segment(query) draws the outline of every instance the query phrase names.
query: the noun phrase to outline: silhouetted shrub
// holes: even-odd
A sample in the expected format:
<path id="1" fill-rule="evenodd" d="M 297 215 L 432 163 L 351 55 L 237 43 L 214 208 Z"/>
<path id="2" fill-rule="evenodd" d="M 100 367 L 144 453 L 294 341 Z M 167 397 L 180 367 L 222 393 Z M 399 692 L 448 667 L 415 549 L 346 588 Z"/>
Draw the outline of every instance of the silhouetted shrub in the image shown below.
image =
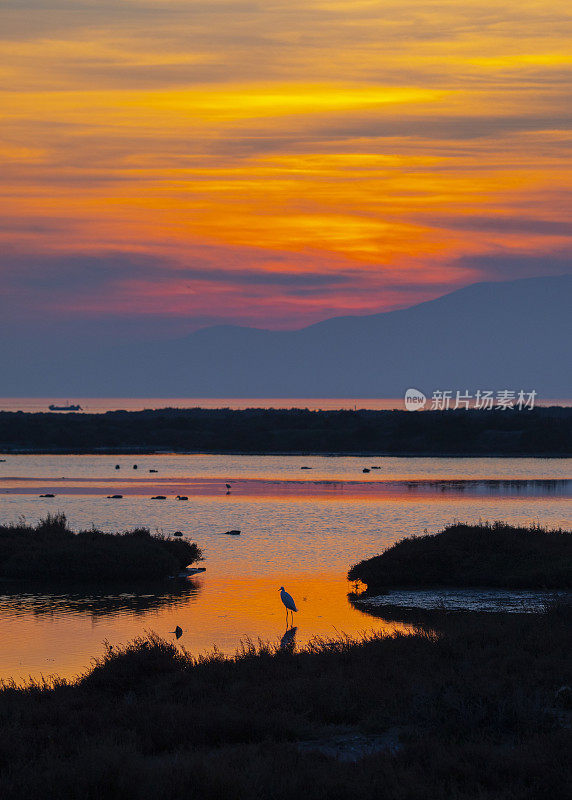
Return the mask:
<path id="1" fill-rule="evenodd" d="M 445 585 L 452 586 L 484 586 L 514 588 L 567 588 L 572 586 L 572 533 L 559 530 L 550 531 L 537 527 L 516 527 L 501 522 L 473 525 L 455 524 L 436 534 L 402 539 L 379 555 L 356 564 L 348 572 L 349 580 L 360 580 L 368 586 L 368 590 L 384 587 Z"/>
<path id="2" fill-rule="evenodd" d="M 152 534 L 148 529 L 142 528 L 120 534 L 105 533 L 95 529 L 74 533 L 68 528 L 65 514 L 49 515 L 34 527 L 21 524 L 0 526 L 0 578 L 34 578 L 50 580 L 101 580 L 161 578 L 181 572 L 184 568 L 202 558 L 201 552 L 196 544 Z"/>

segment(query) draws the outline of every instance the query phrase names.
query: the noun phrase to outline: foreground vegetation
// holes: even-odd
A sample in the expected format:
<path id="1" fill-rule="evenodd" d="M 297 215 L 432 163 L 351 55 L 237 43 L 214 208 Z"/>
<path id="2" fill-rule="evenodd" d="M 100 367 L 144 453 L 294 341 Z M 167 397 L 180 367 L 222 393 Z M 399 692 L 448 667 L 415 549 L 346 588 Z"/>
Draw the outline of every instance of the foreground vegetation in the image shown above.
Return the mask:
<path id="1" fill-rule="evenodd" d="M 539 527 L 515 527 L 499 521 L 491 525 L 486 523 L 475 525 L 453 524 L 438 534 L 404 538 L 379 555 L 356 564 L 348 572 L 348 579 L 366 583 L 369 591 L 392 587 L 417 587 L 436 586 L 518 588 L 572 588 L 572 533 L 559 530 L 546 530 Z"/>
<path id="2" fill-rule="evenodd" d="M 289 800 L 300 797 L 310 800 L 360 798 L 364 800 L 555 800 L 566 797 L 572 781 L 570 691 L 561 687 L 572 684 L 572 613 L 565 604 L 538 615 L 443 615 L 438 634 L 419 630 L 416 635 L 316 643 L 298 654 L 269 647 L 248 646 L 232 661 L 216 655 L 196 660 L 173 644 L 150 635 L 120 649 L 110 648 L 75 685 L 60 681 L 5 687 L 0 691 L 0 794 L 3 799 L 146 800 L 199 797 L 203 800 Z M 335 737 L 378 737 L 381 749 L 353 762 L 343 762 L 316 750 Z"/>
<path id="3" fill-rule="evenodd" d="M 530 411 L 464 410 L 411 412 L 356 410 L 328 411 L 255 409 L 234 411 L 227 409 L 169 409 L 135 412 L 116 411 L 103 414 L 0 412 L 0 451 L 6 453 L 17 451 L 44 452 L 147 452 L 155 450 L 202 452 L 287 453 L 367 453 L 415 455 L 568 455 L 572 454 L 572 408 L 539 408 Z"/>
<path id="4" fill-rule="evenodd" d="M 180 539 L 172 539 L 157 535 L 152 535 L 148 529 L 141 528 L 119 534 L 104 533 L 95 529 L 74 533 L 69 528 L 64 514 L 49 515 L 34 527 L 23 523 L 0 526 L 0 578 L 89 581 L 129 579 L 133 580 L 162 578 L 181 572 L 185 567 L 203 558 L 197 545 Z"/>

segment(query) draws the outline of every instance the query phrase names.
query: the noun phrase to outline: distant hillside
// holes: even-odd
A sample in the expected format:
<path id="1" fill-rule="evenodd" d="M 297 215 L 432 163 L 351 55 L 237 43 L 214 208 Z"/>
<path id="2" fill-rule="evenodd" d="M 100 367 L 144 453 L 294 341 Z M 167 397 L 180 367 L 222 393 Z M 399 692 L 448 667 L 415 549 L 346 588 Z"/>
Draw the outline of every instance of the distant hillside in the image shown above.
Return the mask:
<path id="1" fill-rule="evenodd" d="M 479 283 L 407 309 L 373 315 L 334 318 L 296 331 L 274 331 L 232 326 L 207 327 L 175 341 L 95 349 L 88 353 L 70 343 L 51 352 L 47 343 L 39 343 L 35 351 L 25 354 L 11 350 L 0 355 L 5 391 L 12 395 L 61 396 L 328 397 L 398 397 L 411 386 L 430 394 L 433 390 L 534 389 L 544 398 L 572 397 L 572 274 L 504 282 Z"/>

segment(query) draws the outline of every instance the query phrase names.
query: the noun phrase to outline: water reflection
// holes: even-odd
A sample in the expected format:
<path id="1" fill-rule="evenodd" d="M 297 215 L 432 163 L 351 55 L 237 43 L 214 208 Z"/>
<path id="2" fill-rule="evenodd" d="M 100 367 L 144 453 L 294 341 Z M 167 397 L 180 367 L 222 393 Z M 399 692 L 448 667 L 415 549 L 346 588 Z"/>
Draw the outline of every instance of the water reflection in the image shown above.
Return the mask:
<path id="1" fill-rule="evenodd" d="M 510 496 L 526 496 L 535 497 L 550 496 L 569 497 L 572 493 L 572 480 L 566 479 L 503 479 L 463 480 L 445 479 L 447 480 L 411 480 L 403 482 L 409 493 L 423 493 L 427 494 L 438 493 L 465 494 L 477 496 L 497 495 Z M 401 483 L 397 480 L 395 484 Z"/>
<path id="2" fill-rule="evenodd" d="M 547 497 L 572 498 L 572 480 L 565 478 L 480 478 L 474 479 L 440 478 L 358 480 L 349 476 L 343 480 L 322 479 L 316 480 L 302 480 L 289 477 L 280 480 L 264 477 L 253 478 L 247 477 L 233 480 L 232 489 L 219 478 L 193 477 L 150 479 L 131 478 L 123 479 L 77 476 L 69 478 L 39 477 L 0 477 L 0 495 L 37 495 L 45 500 L 71 496 L 91 497 L 92 502 L 99 502 L 99 509 L 110 509 L 109 500 L 140 501 L 163 499 L 174 506 L 174 501 L 234 495 L 245 498 L 360 498 L 405 498 L 454 496 L 483 497 Z M 113 505 L 115 514 L 119 506 L 114 501 Z M 43 500 L 40 505 L 49 508 Z"/>
<path id="3" fill-rule="evenodd" d="M 547 479 L 570 478 L 572 462 L 571 458 L 513 458 L 429 457 L 419 458 L 379 457 L 374 464 L 364 458 L 348 456 L 264 456 L 165 454 L 141 455 L 137 457 L 139 471 L 133 472 L 133 456 L 75 455 L 9 455 L 5 464 L 0 466 L 0 478 L 17 477 L 29 479 L 54 479 L 59 486 L 61 477 L 96 480 L 102 483 L 116 482 L 122 477 L 129 483 L 138 478 L 139 482 L 156 482 L 158 486 L 164 480 L 192 481 L 196 479 L 212 480 L 217 477 L 219 489 L 233 480 L 258 479 L 275 480 L 302 479 L 301 466 L 312 468 L 310 474 L 305 474 L 313 480 L 343 481 L 347 480 L 370 481 L 374 478 L 399 481 L 433 479 L 441 480 L 518 479 Z M 156 480 L 142 477 L 151 470 L 159 468 Z M 363 467 L 375 468 L 377 472 L 364 476 Z"/>
<path id="4" fill-rule="evenodd" d="M 36 583 L 31 588 L 30 583 L 13 582 L 0 584 L 0 617 L 31 614 L 38 617 L 55 617 L 66 614 L 85 615 L 97 618 L 127 614 L 135 616 L 145 614 L 149 611 L 180 606 L 196 600 L 201 588 L 201 583 L 188 578 L 125 585 L 114 583 L 102 583 L 72 587 L 67 586 L 65 593 L 60 585 Z"/>
<path id="5" fill-rule="evenodd" d="M 393 589 L 373 596 L 353 592 L 348 594 L 348 600 L 356 609 L 377 618 L 410 621 L 413 615 L 419 612 L 474 612 L 503 613 L 542 613 L 548 605 L 565 592 L 545 590 L 510 590 L 491 588 L 436 588 L 434 589 Z"/>
<path id="6" fill-rule="evenodd" d="M 280 644 L 280 650 L 288 652 L 293 652 L 295 648 L 296 641 L 295 640 L 297 629 L 297 627 L 292 627 L 287 629 L 281 639 Z"/>
<path id="7" fill-rule="evenodd" d="M 138 456 L 139 472 L 132 472 L 133 457 L 13 457 L 0 471 L 8 475 L 35 476 L 34 480 L 64 475 L 78 486 L 78 494 L 65 493 L 60 479 L 56 499 L 41 499 L 20 493 L 0 494 L 0 521 L 12 521 L 23 515 L 33 523 L 49 510 L 65 512 L 73 529 L 128 530 L 139 524 L 171 534 L 178 530 L 204 550 L 208 571 L 199 579 L 133 587 L 49 587 L 0 584 L 0 618 L 3 640 L 0 677 L 23 679 L 54 673 L 71 678 L 87 669 L 92 658 L 102 653 L 105 639 L 118 647 L 150 630 L 175 640 L 176 625 L 183 630 L 182 642 L 195 655 L 213 650 L 232 656 L 241 641 L 267 641 L 286 650 L 302 647 L 314 639 L 377 632 L 412 632 L 420 612 L 405 619 L 405 607 L 379 607 L 376 611 L 348 600 L 347 568 L 358 561 L 375 555 L 405 536 L 436 532 L 458 518 L 469 523 L 500 519 L 515 524 L 566 527 L 570 517 L 571 459 L 379 459 L 384 471 L 371 472 L 369 482 L 359 482 L 364 459 L 303 457 L 174 457 Z M 108 481 L 110 474 L 140 474 L 159 463 L 166 482 L 143 486 L 141 493 L 170 495 L 161 503 L 133 493 L 133 478 L 125 493 L 121 484 Z M 278 590 L 284 582 L 297 602 L 296 629 L 285 636 L 284 613 Z M 84 486 L 101 474 L 97 492 L 126 494 L 121 501 L 88 494 Z M 206 493 L 193 496 L 185 488 L 203 478 Z M 223 530 L 242 529 L 242 536 L 221 536 Z M 231 496 L 225 496 L 225 482 L 232 483 Z M 190 497 L 186 503 L 175 501 L 176 494 Z M 300 465 L 313 466 L 310 473 L 300 472 Z M 298 481 L 307 473 L 313 481 Z"/>

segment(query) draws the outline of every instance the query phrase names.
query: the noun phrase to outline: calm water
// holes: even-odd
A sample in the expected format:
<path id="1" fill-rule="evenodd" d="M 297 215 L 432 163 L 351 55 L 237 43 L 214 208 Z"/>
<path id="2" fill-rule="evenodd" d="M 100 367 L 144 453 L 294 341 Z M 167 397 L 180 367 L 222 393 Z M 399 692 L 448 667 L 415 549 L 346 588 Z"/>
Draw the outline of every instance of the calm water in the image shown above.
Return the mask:
<path id="1" fill-rule="evenodd" d="M 180 530 L 204 550 L 206 571 L 199 579 L 166 582 L 120 593 L 114 587 L 74 587 L 73 592 L 3 583 L 0 590 L 1 677 L 58 674 L 72 677 L 88 667 L 92 657 L 102 652 L 104 639 L 119 644 L 152 629 L 168 637 L 177 624 L 185 630 L 180 642 L 195 654 L 216 647 L 232 654 L 242 638 L 279 641 L 285 631 L 285 617 L 278 590 L 283 583 L 298 602 L 296 641 L 302 644 L 315 635 L 355 634 L 368 629 L 393 629 L 395 625 L 373 617 L 347 603 L 346 569 L 358 560 L 376 554 L 402 536 L 436 531 L 452 521 L 502 520 L 561 527 L 571 527 L 572 459 L 403 459 L 399 458 L 196 456 L 166 454 L 149 456 L 8 456 L 0 466 L 0 522 L 12 521 L 23 515 L 32 524 L 48 512 L 65 511 L 73 528 L 95 526 L 115 531 L 143 525 L 169 533 Z M 225 530 L 240 528 L 241 537 L 224 536 Z M 175 501 L 174 494 L 188 494 L 189 502 Z M 165 501 L 151 500 L 153 494 L 168 495 Z M 124 494 L 121 500 L 107 499 L 106 494 Z M 56 498 L 39 498 L 52 488 Z"/>

